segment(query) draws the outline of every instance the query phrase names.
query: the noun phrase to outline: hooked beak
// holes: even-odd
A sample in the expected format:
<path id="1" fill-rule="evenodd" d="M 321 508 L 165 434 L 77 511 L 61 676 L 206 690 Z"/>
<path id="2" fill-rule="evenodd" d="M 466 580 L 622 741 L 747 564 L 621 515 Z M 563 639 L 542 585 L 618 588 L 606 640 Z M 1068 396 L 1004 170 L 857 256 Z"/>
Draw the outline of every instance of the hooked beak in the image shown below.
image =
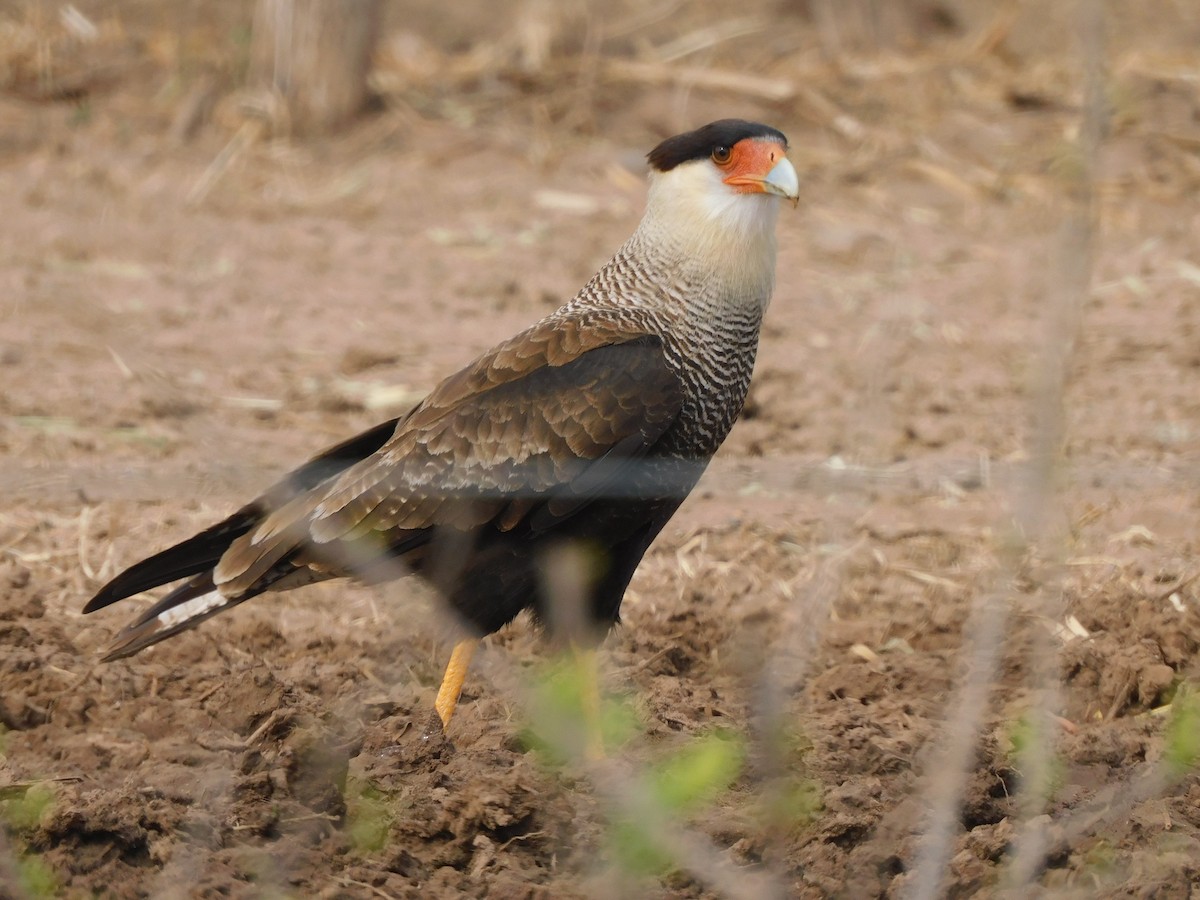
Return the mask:
<path id="1" fill-rule="evenodd" d="M 738 145 L 738 149 L 748 145 L 733 162 L 734 171 L 724 179 L 727 184 L 737 187 L 741 192 L 774 194 L 793 201 L 793 206 L 799 203 L 799 180 L 795 168 L 783 154 L 784 148 L 775 143 L 757 142 L 743 142 Z"/>
<path id="2" fill-rule="evenodd" d="M 762 188 L 764 192 L 775 194 L 791 200 L 794 206 L 798 204 L 799 196 L 799 180 L 795 168 L 785 156 L 779 160 L 766 175 L 762 182 Z"/>

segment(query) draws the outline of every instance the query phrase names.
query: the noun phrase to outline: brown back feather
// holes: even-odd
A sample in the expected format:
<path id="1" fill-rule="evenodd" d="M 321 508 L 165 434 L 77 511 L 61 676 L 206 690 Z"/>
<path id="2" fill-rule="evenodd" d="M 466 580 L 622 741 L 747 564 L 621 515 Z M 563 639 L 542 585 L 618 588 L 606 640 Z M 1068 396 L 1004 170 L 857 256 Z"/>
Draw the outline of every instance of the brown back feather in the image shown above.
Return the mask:
<path id="1" fill-rule="evenodd" d="M 255 589 L 263 575 L 307 545 L 305 556 L 362 560 L 365 548 L 348 546 L 367 540 L 366 554 L 378 555 L 384 547 L 415 543 L 411 535 L 443 525 L 464 530 L 490 523 L 509 531 L 539 508 L 550 511 L 537 517 L 542 528 L 577 512 L 619 478 L 626 463 L 647 453 L 678 416 L 683 400 L 682 384 L 666 364 L 659 339 L 606 322 L 546 321 L 502 344 L 442 383 L 398 425 L 395 434 L 378 452 L 351 467 L 335 481 L 298 498 L 273 513 L 259 527 L 235 541 L 216 567 L 214 579 L 228 597 Z"/>

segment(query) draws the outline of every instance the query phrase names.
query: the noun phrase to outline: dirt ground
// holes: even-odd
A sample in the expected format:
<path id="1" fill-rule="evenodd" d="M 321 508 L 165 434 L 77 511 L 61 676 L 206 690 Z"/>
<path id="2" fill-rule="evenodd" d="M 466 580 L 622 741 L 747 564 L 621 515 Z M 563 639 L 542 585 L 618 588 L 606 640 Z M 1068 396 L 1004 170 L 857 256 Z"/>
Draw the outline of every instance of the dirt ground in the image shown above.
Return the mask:
<path id="1" fill-rule="evenodd" d="M 1106 125 L 1091 188 L 1098 226 L 1088 247 L 1079 130 L 1086 98 L 1074 7 L 902 4 L 889 41 L 827 4 L 612 6 L 611 12 L 523 3 L 500 26 L 466 5 L 411 4 L 389 15 L 381 108 L 332 139 L 290 141 L 245 115 L 236 90 L 248 26 L 242 4 L 78 3 L 98 35 L 70 37 L 56 6 L 0 6 L 0 681 L 0 896 L 919 897 L 922 859 L 946 831 L 944 896 L 1194 897 L 1200 890 L 1200 333 L 1200 16 L 1183 4 L 1110 4 L 1103 76 Z M 130 660 L 99 665 L 96 654 L 134 610 L 79 615 L 92 591 L 121 568 L 211 522 L 320 448 L 403 410 L 446 373 L 568 298 L 636 225 L 644 196 L 639 156 L 663 136 L 729 114 L 767 121 L 789 134 L 804 196 L 780 216 L 778 281 L 747 411 L 701 485 L 645 559 L 603 652 L 604 687 L 625 727 L 602 765 L 545 752 L 548 652 L 523 620 L 486 642 L 445 740 L 425 728 L 448 648 L 435 604 L 419 584 L 322 585 L 252 602 Z M 1059 332 L 1073 336 L 1060 415 L 1038 397 Z M 1062 454 L 1047 491 L 1029 492 L 1032 448 L 1046 435 Z M 1081 259 L 1093 268 L 1077 320 L 1065 315 Z M 663 783 L 698 779 L 703 796 L 671 805 Z M 762 78 L 713 85 L 696 71 Z"/>

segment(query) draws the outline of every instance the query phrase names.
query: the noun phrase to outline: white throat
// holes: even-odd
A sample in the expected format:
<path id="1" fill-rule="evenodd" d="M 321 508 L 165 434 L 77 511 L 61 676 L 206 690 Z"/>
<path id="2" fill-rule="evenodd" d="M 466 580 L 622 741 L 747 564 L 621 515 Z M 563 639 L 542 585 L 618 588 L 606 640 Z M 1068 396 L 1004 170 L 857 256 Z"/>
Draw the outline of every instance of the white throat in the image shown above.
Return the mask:
<path id="1" fill-rule="evenodd" d="M 706 160 L 681 164 L 665 173 L 652 172 L 646 212 L 637 232 L 652 243 L 667 247 L 685 260 L 684 266 L 705 278 L 718 281 L 726 296 L 757 304 L 765 310 L 774 285 L 776 250 L 775 229 L 780 198 L 774 195 L 737 193 L 722 181 L 721 173 Z"/>

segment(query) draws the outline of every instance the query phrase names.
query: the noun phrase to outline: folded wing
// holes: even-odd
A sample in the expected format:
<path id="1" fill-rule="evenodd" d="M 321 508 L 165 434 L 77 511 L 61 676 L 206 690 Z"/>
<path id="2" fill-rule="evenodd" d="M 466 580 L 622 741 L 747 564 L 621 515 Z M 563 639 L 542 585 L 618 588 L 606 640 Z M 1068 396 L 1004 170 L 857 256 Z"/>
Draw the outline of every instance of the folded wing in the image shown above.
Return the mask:
<path id="1" fill-rule="evenodd" d="M 264 591 L 286 589 L 325 578 L 349 575 L 372 579 L 396 574 L 406 555 L 420 550 L 439 529 L 551 530 L 573 516 L 584 514 L 593 500 L 627 491 L 635 464 L 649 454 L 678 417 L 684 400 L 681 382 L 668 365 L 659 339 L 598 324 L 550 321 L 514 337 L 447 380 L 408 415 L 379 426 L 324 453 L 227 520 L 131 568 L 104 587 L 84 610 L 90 612 L 137 592 L 182 578 L 188 579 L 122 631 L 108 652 L 110 657 L 126 656 Z"/>

